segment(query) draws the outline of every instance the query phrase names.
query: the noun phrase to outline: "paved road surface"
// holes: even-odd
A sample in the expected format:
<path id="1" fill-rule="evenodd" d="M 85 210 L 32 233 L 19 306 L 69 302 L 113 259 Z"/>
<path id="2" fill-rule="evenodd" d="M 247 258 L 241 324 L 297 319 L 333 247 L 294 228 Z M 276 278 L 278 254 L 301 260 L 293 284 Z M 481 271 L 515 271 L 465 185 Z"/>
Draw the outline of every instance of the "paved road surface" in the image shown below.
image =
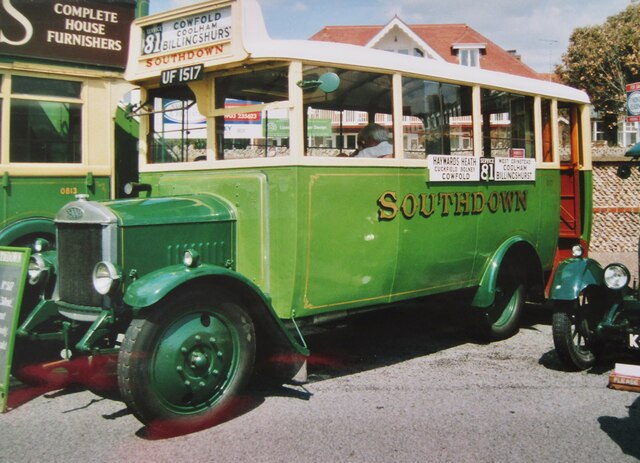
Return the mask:
<path id="1" fill-rule="evenodd" d="M 0 462 L 9 462 L 349 462 L 631 462 L 640 459 L 640 394 L 606 389 L 607 378 L 615 360 L 630 360 L 614 355 L 590 372 L 570 373 L 561 371 L 552 344 L 549 313 L 535 305 L 516 338 L 484 346 L 470 341 L 455 312 L 443 309 L 417 310 L 402 309 L 358 317 L 311 334 L 307 340 L 314 354 L 310 362 L 310 383 L 303 387 L 252 388 L 245 398 L 245 409 L 240 415 L 216 427 L 193 434 L 162 440 L 151 439 L 139 422 L 118 401 L 98 396 L 85 390 L 40 391 L 23 389 L 13 393 L 14 409 L 0 417 Z"/>

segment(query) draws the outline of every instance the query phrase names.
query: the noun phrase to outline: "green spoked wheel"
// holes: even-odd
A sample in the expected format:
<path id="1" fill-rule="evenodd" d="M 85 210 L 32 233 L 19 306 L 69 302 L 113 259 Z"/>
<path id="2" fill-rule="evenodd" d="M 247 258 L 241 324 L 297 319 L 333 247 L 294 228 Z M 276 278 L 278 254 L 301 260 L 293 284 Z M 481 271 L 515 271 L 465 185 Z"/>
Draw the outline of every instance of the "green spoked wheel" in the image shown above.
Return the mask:
<path id="1" fill-rule="evenodd" d="M 123 398 L 135 415 L 155 432 L 166 434 L 179 434 L 211 426 L 224 419 L 231 412 L 238 393 L 250 377 L 255 355 L 255 337 L 253 323 L 247 313 L 238 305 L 226 300 L 212 301 L 201 294 L 183 294 L 160 303 L 148 310 L 145 317 L 134 320 L 128 329 L 119 355 L 118 368 L 118 383 Z"/>
<path id="2" fill-rule="evenodd" d="M 552 323 L 554 347 L 563 365 L 570 370 L 586 370 L 595 364 L 598 356 L 602 353 L 604 345 L 597 337 L 597 325 L 602 320 L 604 312 L 599 294 L 589 288 L 582 291 L 577 299 L 573 301 L 555 301 L 554 306 L 554 311 Z"/>

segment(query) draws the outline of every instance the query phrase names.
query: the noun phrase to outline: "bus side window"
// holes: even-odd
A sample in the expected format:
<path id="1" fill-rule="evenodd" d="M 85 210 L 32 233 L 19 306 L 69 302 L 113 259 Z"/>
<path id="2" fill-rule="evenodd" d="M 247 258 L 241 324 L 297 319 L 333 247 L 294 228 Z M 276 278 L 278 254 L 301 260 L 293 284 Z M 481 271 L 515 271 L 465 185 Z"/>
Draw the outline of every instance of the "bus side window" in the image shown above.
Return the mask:
<path id="1" fill-rule="evenodd" d="M 196 103 L 195 97 L 189 88 L 185 86 L 160 88 L 149 92 L 150 102 L 153 108 L 153 112 L 150 116 L 150 128 L 148 137 L 148 150 L 147 161 L 150 164 L 184 162 L 189 162 L 204 158 L 206 159 L 206 117 L 199 113 Z"/>
<path id="2" fill-rule="evenodd" d="M 534 97 L 493 90 L 482 89 L 481 94 L 482 127 L 483 139 L 483 157 L 522 157 L 535 158 L 534 115 Z"/>
<path id="3" fill-rule="evenodd" d="M 558 102 L 558 125 L 559 151 L 561 163 L 574 163 L 577 165 L 579 161 L 579 134 L 580 126 L 578 122 L 578 108 L 576 105 L 562 102 Z"/>
<path id="4" fill-rule="evenodd" d="M 404 77 L 402 81 L 403 95 L 403 130 L 405 157 L 423 159 L 430 154 L 440 154 L 473 155 L 472 91 L 472 87 L 468 87 L 412 78 Z"/>
<path id="5" fill-rule="evenodd" d="M 248 71 L 221 77 L 215 78 L 216 109 L 224 109 L 224 116 L 215 117 L 217 158 L 226 160 L 290 156 L 289 141 L 289 129 L 290 111 L 285 107 L 278 107 L 278 102 L 285 102 L 288 98 L 288 67 L 280 65 L 270 65 L 265 69 Z M 269 109 L 264 106 L 270 104 Z"/>
<path id="6" fill-rule="evenodd" d="M 358 148 L 358 135 L 364 127 L 374 123 L 385 128 L 388 134 L 387 142 L 392 144 L 393 125 L 392 110 L 392 79 L 390 75 L 325 67 L 306 66 L 304 72 L 304 81 L 311 81 L 328 72 L 337 74 L 340 79 L 340 85 L 336 91 L 327 94 L 318 88 L 309 88 L 304 90 L 305 117 L 305 144 L 307 156 L 340 157 L 353 155 Z"/>
<path id="7" fill-rule="evenodd" d="M 19 163 L 80 163 L 82 159 L 82 117 L 83 105 L 81 99 L 82 83 L 73 81 L 19 76 L 13 76 L 11 84 L 10 119 L 10 162 Z"/>
<path id="8" fill-rule="evenodd" d="M 553 162 L 553 154 L 552 131 L 551 126 L 552 122 L 551 113 L 551 100 L 546 99 L 542 99 L 541 105 L 542 127 L 542 142 L 543 162 Z"/>

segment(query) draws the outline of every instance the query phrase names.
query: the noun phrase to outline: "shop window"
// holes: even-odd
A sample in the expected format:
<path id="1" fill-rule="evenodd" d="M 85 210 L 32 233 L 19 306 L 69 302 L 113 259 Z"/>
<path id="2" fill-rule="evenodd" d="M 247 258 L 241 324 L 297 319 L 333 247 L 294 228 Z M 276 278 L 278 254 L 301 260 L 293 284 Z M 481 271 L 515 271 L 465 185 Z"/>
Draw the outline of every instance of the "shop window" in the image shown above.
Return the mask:
<path id="1" fill-rule="evenodd" d="M 442 154 L 471 155 L 473 151 L 472 89 L 468 87 L 412 78 L 403 78 L 403 134 L 406 158 L 425 158 L 430 154 Z"/>
<path id="2" fill-rule="evenodd" d="M 10 112 L 10 161 L 18 163 L 81 163 L 82 129 L 82 103 L 78 101 L 81 95 L 82 84 L 77 82 L 18 76 L 14 76 L 12 80 Z M 55 101 L 47 100 L 47 97 L 56 97 Z M 64 101 L 64 99 L 73 99 L 73 101 Z"/>
<path id="3" fill-rule="evenodd" d="M 481 93 L 482 126 L 483 140 L 483 157 L 522 157 L 535 158 L 534 117 L 534 97 L 509 93 L 501 91 L 483 89 Z"/>

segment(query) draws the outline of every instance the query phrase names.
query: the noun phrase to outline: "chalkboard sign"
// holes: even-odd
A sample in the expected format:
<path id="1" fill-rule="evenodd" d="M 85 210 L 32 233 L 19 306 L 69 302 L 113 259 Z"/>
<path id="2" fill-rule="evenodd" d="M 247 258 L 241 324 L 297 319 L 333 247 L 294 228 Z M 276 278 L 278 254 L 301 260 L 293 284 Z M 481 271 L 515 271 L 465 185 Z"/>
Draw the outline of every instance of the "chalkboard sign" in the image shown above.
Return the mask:
<path id="1" fill-rule="evenodd" d="M 6 411 L 9 385 L 10 369 L 16 332 L 19 318 L 19 314 L 26 277 L 30 255 L 30 248 L 18 248 L 0 247 L 0 375 L 0 412 Z"/>

